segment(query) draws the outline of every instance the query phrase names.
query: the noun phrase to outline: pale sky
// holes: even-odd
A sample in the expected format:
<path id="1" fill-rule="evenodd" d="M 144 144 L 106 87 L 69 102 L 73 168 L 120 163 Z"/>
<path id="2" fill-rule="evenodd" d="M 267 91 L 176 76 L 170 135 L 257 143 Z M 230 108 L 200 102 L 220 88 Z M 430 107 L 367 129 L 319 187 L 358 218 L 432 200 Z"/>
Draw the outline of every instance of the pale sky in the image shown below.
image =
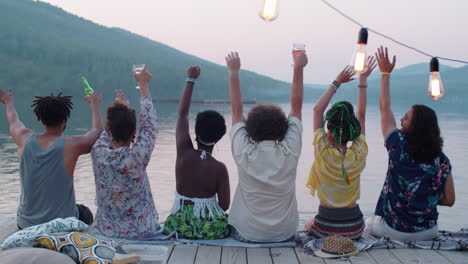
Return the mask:
<path id="1" fill-rule="evenodd" d="M 263 0 L 113 0 L 45 0 L 67 11 L 99 24 L 110 27 L 119 27 L 173 47 L 182 51 L 219 64 L 225 65 L 224 57 L 231 50 L 238 51 L 241 57 L 242 68 L 285 81 L 292 81 L 291 50 L 294 42 L 305 43 L 309 61 L 304 77 L 306 83 L 329 83 L 350 60 L 356 44 L 359 27 L 342 17 L 319 0 L 279 0 L 279 16 L 274 22 L 265 22 L 259 18 L 258 14 Z M 375 0 L 328 0 L 334 5 L 366 26 L 437 56 L 468 60 L 468 15 L 468 0 L 393 0 L 389 1 Z M 374 51 L 379 44 L 388 45 L 391 52 L 397 54 L 397 67 L 423 62 L 429 63 L 429 58 L 394 44 L 370 32 L 368 49 Z M 440 62 L 458 67 L 464 64 Z"/>

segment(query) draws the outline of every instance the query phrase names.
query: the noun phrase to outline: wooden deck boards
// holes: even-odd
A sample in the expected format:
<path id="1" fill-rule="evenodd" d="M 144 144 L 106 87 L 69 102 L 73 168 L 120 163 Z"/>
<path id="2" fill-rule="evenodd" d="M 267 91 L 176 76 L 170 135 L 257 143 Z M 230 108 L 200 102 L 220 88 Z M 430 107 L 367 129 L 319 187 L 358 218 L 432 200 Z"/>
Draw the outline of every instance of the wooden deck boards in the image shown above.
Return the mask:
<path id="1" fill-rule="evenodd" d="M 468 264 L 468 251 L 443 251 L 429 250 L 407 249 L 376 249 L 363 252 L 346 260 L 324 259 L 305 254 L 301 248 L 246 248 L 226 247 L 202 246 L 178 244 L 168 246 L 168 258 L 167 263 L 174 264 L 254 264 L 327 264 L 342 264 L 346 263 L 363 264 L 408 264 L 415 263 L 429 264 L 433 263 L 442 264 Z M 9 216 L 0 216 L 0 242 L 2 242 L 11 234 L 17 231 L 16 221 L 15 217 Z"/>

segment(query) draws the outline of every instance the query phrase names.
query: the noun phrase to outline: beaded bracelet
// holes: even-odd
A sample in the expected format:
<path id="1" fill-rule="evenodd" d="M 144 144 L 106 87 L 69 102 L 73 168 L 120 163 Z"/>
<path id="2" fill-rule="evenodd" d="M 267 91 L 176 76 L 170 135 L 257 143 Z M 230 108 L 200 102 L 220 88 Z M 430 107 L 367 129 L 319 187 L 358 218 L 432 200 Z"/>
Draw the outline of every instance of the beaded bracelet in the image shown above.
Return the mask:
<path id="1" fill-rule="evenodd" d="M 196 79 L 194 78 L 187 78 L 186 81 L 187 82 L 195 84 L 196 83 Z"/>
<path id="2" fill-rule="evenodd" d="M 381 72 L 382 75 L 390 75 L 390 73 L 388 72 Z"/>

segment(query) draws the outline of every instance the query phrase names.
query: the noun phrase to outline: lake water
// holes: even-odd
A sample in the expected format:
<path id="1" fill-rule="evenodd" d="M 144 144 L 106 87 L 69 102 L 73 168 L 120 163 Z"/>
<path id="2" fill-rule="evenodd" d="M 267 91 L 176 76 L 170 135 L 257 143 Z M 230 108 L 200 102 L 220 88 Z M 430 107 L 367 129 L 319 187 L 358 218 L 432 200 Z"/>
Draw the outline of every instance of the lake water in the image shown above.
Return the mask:
<path id="1" fill-rule="evenodd" d="M 468 164 L 467 160 L 468 152 L 468 119 L 466 114 L 448 113 L 439 113 L 439 121 L 444 139 L 444 151 L 452 162 L 456 193 L 456 204 L 452 207 L 439 207 L 439 224 L 440 228 L 453 230 L 468 226 L 466 215 L 468 208 L 468 192 L 464 192 L 468 185 Z M 177 105 L 173 104 L 156 105 L 159 122 L 159 133 L 151 160 L 147 169 L 156 206 L 162 222 L 170 212 L 174 196 L 175 186 L 174 166 L 176 154 L 175 145 L 175 124 L 177 116 Z M 373 213 L 385 177 L 387 166 L 387 156 L 380 130 L 380 117 L 377 107 L 368 107 L 366 136 L 369 149 L 366 168 L 361 176 L 361 197 L 359 203 L 363 212 L 366 216 Z M 0 120 L 0 142 L 0 215 L 14 215 L 19 201 L 20 189 L 18 170 L 19 166 L 16 147 L 7 133 L 4 112 L 2 108 Z M 302 154 L 298 165 L 296 187 L 301 223 L 317 211 L 319 202 L 317 198 L 311 196 L 305 185 L 314 156 L 312 144 L 313 135 L 312 122 L 312 104 L 305 104 L 303 114 L 304 129 Z M 90 155 L 84 155 L 79 158 L 75 173 L 75 186 L 77 202 L 85 204 L 95 212 L 95 188 Z M 231 191 L 233 195 L 238 182 L 237 169 L 231 154 L 229 138 L 226 134 L 215 147 L 213 155 L 227 165 L 230 175 Z M 195 113 L 201 110 L 210 109 L 218 110 L 225 116 L 228 130 L 231 126 L 230 105 L 193 105 L 191 111 L 191 131 L 193 136 L 193 122 Z M 85 133 L 86 129 L 68 128 L 66 134 L 80 134 Z M 407 109 L 398 109 L 395 113 L 398 121 Z M 289 111 L 289 105 L 281 105 L 285 111 Z"/>

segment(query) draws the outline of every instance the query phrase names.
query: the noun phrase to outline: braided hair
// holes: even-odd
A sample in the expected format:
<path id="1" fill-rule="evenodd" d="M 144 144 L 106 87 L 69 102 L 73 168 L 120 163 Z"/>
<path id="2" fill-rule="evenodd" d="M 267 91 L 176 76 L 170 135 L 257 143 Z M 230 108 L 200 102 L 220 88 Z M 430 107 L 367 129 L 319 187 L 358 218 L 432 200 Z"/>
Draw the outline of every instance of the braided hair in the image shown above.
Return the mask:
<path id="1" fill-rule="evenodd" d="M 73 104 L 71 100 L 72 96 L 62 96 L 62 93 L 60 93 L 55 97 L 52 92 L 50 96 L 35 96 L 36 99 L 34 100 L 32 105 L 34 113 L 36 114 L 38 121 L 40 121 L 47 126 L 51 126 L 51 127 L 59 125 L 65 120 L 67 120 L 70 116 L 71 111 L 73 107 Z"/>
<path id="2" fill-rule="evenodd" d="M 348 141 L 353 141 L 359 137 L 361 132 L 361 127 L 359 122 L 354 113 L 353 106 L 349 102 L 345 101 L 341 101 L 334 104 L 326 113 L 324 121 L 324 124 L 327 123 L 327 129 L 331 131 L 332 135 L 336 142 L 340 145 L 346 145 Z"/>

